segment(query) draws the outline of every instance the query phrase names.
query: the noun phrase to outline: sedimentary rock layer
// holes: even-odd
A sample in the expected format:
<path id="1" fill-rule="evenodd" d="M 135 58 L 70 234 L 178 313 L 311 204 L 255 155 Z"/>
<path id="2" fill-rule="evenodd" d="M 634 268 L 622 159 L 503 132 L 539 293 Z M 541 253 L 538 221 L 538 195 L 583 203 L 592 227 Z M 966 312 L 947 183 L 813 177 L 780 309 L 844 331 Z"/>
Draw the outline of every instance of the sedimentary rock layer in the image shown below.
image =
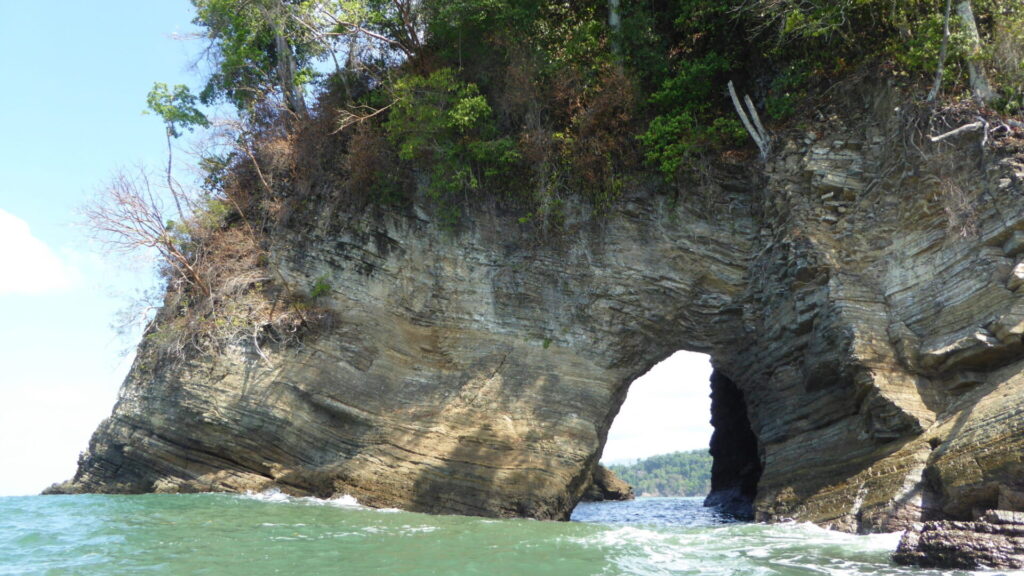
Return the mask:
<path id="1" fill-rule="evenodd" d="M 893 557 L 894 561 L 900 564 L 936 568 L 949 568 L 975 570 L 981 568 L 1014 569 L 1024 568 L 1024 513 L 998 510 L 989 510 L 981 520 L 970 522 L 944 521 L 932 521 L 906 531 Z"/>
<path id="2" fill-rule="evenodd" d="M 595 502 L 606 501 L 618 501 L 633 500 L 635 495 L 632 487 L 620 478 L 611 470 L 599 464 L 594 469 L 591 481 L 583 495 L 582 500 Z"/>
<path id="3" fill-rule="evenodd" d="M 110 419 L 98 428 L 73 480 L 59 490 L 117 492 L 265 489 L 272 486 L 296 493 L 351 494 L 366 504 L 442 513 L 566 518 L 586 487 L 611 423 L 632 380 L 678 349 L 711 353 L 722 395 L 716 401 L 715 488 L 723 495 L 751 498 L 759 520 L 800 519 L 848 530 L 890 530 L 927 517 L 968 519 L 976 508 L 1021 508 L 1024 446 L 1024 163 L 1009 153 L 978 153 L 977 141 L 950 141 L 913 153 L 888 102 L 870 96 L 863 117 L 829 121 L 780 141 L 768 162 L 719 166 L 705 183 L 676 198 L 631 189 L 614 217 L 595 218 L 582 206 L 568 203 L 564 228 L 546 233 L 491 205 L 474 206 L 456 231 L 437 225 L 429 208 L 349 214 L 303 214 L 275 236 L 271 262 L 294 291 L 308 291 L 318 280 L 332 288 L 319 302 L 334 311 L 335 323 L 296 346 L 266 349 L 270 362 L 246 346 L 185 361 L 157 361 L 143 346 Z"/>

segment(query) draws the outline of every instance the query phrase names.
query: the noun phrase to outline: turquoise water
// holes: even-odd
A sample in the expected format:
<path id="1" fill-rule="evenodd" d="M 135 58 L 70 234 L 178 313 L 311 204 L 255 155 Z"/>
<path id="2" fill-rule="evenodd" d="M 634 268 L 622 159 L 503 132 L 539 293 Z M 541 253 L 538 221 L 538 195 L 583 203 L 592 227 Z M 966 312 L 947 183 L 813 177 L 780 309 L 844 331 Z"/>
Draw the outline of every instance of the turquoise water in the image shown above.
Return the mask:
<path id="1" fill-rule="evenodd" d="M 569 523 L 435 516 L 361 508 L 348 498 L 334 501 L 288 498 L 278 494 L 251 496 L 209 495 L 77 496 L 0 498 L 0 575 L 137 575 L 141 574 L 206 575 L 489 575 L 770 575 L 965 574 L 898 568 L 888 561 L 899 535 L 856 536 L 825 531 L 810 525 L 766 525 L 725 523 L 693 499 L 642 499 L 634 502 L 580 505 Z"/>

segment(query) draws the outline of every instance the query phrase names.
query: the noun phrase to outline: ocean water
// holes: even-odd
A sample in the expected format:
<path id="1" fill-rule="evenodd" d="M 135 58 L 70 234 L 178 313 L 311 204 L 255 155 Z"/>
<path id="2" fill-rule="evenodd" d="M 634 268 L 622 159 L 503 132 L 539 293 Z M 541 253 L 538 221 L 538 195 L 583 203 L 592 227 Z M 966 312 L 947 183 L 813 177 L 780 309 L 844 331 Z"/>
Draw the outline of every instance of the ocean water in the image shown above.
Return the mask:
<path id="1" fill-rule="evenodd" d="M 967 573 L 907 569 L 890 564 L 888 557 L 898 542 L 897 534 L 859 536 L 830 532 L 808 524 L 768 525 L 733 523 L 700 506 L 700 499 L 662 498 L 620 503 L 580 504 L 569 523 L 427 515 L 362 508 L 351 499 L 323 500 L 290 498 L 280 494 L 240 495 L 185 495 L 102 496 L 98 495 L 0 498 L 0 575 L 348 575 L 609 575 L 907 575 L 963 574 Z"/>

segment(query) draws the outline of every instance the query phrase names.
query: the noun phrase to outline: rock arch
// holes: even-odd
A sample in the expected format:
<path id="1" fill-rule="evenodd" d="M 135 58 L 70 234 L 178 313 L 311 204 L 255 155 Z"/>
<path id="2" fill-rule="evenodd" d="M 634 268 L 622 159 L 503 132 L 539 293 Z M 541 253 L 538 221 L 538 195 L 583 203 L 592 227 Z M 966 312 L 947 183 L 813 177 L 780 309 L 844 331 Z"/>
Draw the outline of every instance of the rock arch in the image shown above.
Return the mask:
<path id="1" fill-rule="evenodd" d="M 750 496 L 758 519 L 798 518 L 848 530 L 893 529 L 928 516 L 963 517 L 975 506 L 1020 501 L 1024 435 L 1018 412 L 1024 405 L 1022 368 L 1024 216 L 1022 164 L 994 159 L 977 176 L 972 235 L 951 233 L 941 200 L 927 179 L 886 180 L 886 146 L 877 126 L 869 124 L 783 145 L 762 174 L 734 165 L 682 200 L 635 191 L 614 218 L 592 219 L 583 207 L 568 206 L 565 229 L 546 235 L 493 207 L 478 207 L 456 233 L 431 224 L 428 210 L 351 216 L 342 224 L 297 218 L 274 238 L 273 261 L 287 281 L 299 290 L 324 277 L 333 288 L 328 301 L 338 317 L 334 327 L 298 346 L 274 351 L 271 366 L 246 349 L 174 363 L 153 363 L 143 346 L 113 414 L 96 432 L 73 480 L 54 490 L 115 492 L 280 489 L 307 495 L 351 494 L 366 504 L 431 512 L 565 519 L 580 496 L 630 382 L 678 348 L 712 354 L 718 388 L 742 395 L 742 403 L 722 401 L 714 478 L 718 491 Z M 750 434 L 741 434 L 735 405 L 745 411 Z"/>

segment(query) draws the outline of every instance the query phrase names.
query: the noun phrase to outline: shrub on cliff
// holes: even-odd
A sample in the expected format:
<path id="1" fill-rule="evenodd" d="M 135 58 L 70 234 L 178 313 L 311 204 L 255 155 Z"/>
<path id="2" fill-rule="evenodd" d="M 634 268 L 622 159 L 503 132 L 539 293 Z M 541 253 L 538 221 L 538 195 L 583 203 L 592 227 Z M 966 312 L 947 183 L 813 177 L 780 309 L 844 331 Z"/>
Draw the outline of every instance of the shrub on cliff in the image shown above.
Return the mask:
<path id="1" fill-rule="evenodd" d="M 486 183 L 504 175 L 518 162 L 519 156 L 512 141 L 507 137 L 500 137 L 495 126 L 493 110 L 476 85 L 460 80 L 453 69 L 443 68 L 426 76 L 408 75 L 397 80 L 392 88 L 393 106 L 384 127 L 391 142 L 397 147 L 399 159 L 412 163 L 430 175 L 427 195 L 439 203 L 451 219 L 457 219 L 458 202 L 467 194 L 476 192 Z"/>
<path id="2" fill-rule="evenodd" d="M 295 138 L 336 138 L 351 143 L 347 136 L 304 131 L 297 103 L 318 86 L 342 96 L 314 113 L 337 118 L 341 132 L 385 133 L 390 152 L 376 147 L 368 162 L 392 170 L 385 158 L 396 154 L 404 164 L 402 174 L 372 177 L 352 165 L 361 152 L 350 148 L 349 185 L 381 187 L 386 193 L 369 195 L 390 201 L 417 193 L 416 179 L 427 176 L 426 192 L 449 222 L 457 217 L 460 204 L 486 193 L 513 200 L 531 215 L 550 213 L 569 195 L 589 199 L 600 212 L 614 206 L 625 182 L 642 171 L 639 157 L 680 187 L 679 176 L 702 171 L 721 153 L 750 145 L 724 88 L 732 79 L 770 119 L 780 123 L 801 118 L 824 99 L 829 82 L 861 66 L 923 86 L 938 66 L 943 44 L 949 44 L 945 89 L 955 89 L 970 62 L 981 62 L 992 72 L 1004 109 L 1013 110 L 1022 101 L 1021 32 L 1024 10 L 1019 4 L 982 0 L 972 2 L 984 49 L 977 55 L 964 39 L 965 21 L 954 18 L 947 38 L 942 7 L 930 1 L 844 0 L 838 2 L 778 0 L 680 0 L 625 4 L 612 15 L 612 4 L 585 5 L 499 0 L 355 1 L 195 0 L 198 23 L 208 31 L 214 72 L 203 93 L 207 100 L 220 96 L 234 103 L 250 119 L 259 120 L 258 110 L 283 110 L 285 127 Z M 335 72 L 327 73 L 317 62 L 334 62 Z M 516 181 L 518 191 L 501 185 Z M 463 114 L 461 126 L 452 115 Z"/>

